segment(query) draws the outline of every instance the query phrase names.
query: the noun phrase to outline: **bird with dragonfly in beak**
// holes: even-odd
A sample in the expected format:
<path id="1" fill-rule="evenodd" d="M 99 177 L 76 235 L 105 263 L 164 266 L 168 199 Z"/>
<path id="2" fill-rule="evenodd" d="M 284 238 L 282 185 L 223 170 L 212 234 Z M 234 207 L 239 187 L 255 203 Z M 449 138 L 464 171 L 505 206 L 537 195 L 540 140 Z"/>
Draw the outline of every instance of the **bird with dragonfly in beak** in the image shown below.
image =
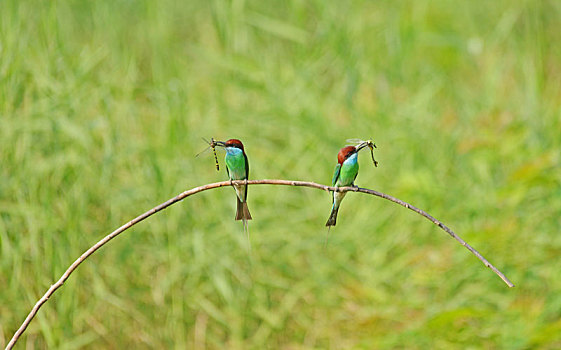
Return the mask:
<path id="1" fill-rule="evenodd" d="M 352 147 L 352 145 L 341 148 L 337 158 L 338 162 L 335 169 L 332 181 L 332 186 L 337 187 L 355 186 L 354 182 L 358 174 L 359 167 L 358 162 L 358 152 L 367 146 L 370 149 L 373 162 L 377 168 L 378 163 L 374 158 L 373 149 L 377 147 L 371 140 L 367 140 L 352 139 L 346 141 L 357 145 Z M 328 220 L 327 219 L 326 226 L 330 227 L 336 225 L 338 211 L 341 203 L 347 192 L 342 192 L 334 191 L 333 193 L 332 210 Z"/>
<path id="2" fill-rule="evenodd" d="M 219 141 L 211 138 L 210 142 L 203 138 L 203 140 L 209 144 L 209 147 L 197 155 L 197 157 L 212 147 L 217 171 L 220 170 L 215 148 L 220 146 L 226 151 L 225 160 L 227 173 L 231 183 L 235 190 L 237 207 L 236 211 L 235 220 L 242 220 L 243 228 L 247 235 L 249 248 L 250 250 L 249 232 L 247 224 L 247 220 L 252 220 L 247 204 L 247 198 L 248 186 L 245 184 L 233 184 L 232 181 L 243 180 L 248 180 L 249 174 L 249 164 L 248 159 L 241 141 L 237 139 L 230 139 L 226 141 Z"/>
<path id="3" fill-rule="evenodd" d="M 226 152 L 225 161 L 227 171 L 230 181 L 241 180 L 247 180 L 249 176 L 249 166 L 248 159 L 241 141 L 237 139 L 230 139 L 225 142 L 211 139 L 210 146 L 213 148 L 217 146 L 224 148 Z M 233 184 L 237 198 L 237 207 L 235 220 L 242 220 L 245 227 L 247 220 L 252 220 L 252 218 L 247 205 L 247 194 L 248 186 L 243 184 Z"/>

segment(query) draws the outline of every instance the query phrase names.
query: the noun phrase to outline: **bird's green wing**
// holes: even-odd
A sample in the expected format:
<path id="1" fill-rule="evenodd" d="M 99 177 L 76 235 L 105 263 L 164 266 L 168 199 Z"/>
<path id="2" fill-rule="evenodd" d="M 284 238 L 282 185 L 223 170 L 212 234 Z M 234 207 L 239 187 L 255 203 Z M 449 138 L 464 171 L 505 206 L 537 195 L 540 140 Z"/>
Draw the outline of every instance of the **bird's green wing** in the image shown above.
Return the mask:
<path id="1" fill-rule="evenodd" d="M 339 177 L 341 168 L 341 164 L 338 163 L 335 168 L 333 177 L 332 182 L 332 186 L 335 186 Z"/>
<path id="2" fill-rule="evenodd" d="M 249 168 L 248 159 L 245 153 L 245 151 L 243 154 L 245 162 L 246 177 L 245 178 L 247 181 L 249 178 Z M 246 184 L 245 189 L 245 199 L 247 202 L 247 193 L 249 185 L 248 187 Z"/>

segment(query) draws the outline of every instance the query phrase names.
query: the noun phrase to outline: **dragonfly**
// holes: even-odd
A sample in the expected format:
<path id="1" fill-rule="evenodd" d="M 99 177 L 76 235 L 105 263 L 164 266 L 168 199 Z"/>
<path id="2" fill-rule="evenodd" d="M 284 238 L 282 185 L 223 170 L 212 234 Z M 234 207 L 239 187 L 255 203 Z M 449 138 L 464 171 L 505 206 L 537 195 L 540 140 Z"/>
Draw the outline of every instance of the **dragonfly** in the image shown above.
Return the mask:
<path id="1" fill-rule="evenodd" d="M 218 171 L 220 170 L 216 150 L 215 148 L 217 144 L 213 137 L 212 139 L 211 137 L 210 141 L 206 140 L 207 139 L 202 138 L 203 141 L 209 145 L 209 146 L 195 156 L 198 157 L 203 154 L 207 152 L 208 150 L 212 149 L 215 161 L 216 170 Z"/>

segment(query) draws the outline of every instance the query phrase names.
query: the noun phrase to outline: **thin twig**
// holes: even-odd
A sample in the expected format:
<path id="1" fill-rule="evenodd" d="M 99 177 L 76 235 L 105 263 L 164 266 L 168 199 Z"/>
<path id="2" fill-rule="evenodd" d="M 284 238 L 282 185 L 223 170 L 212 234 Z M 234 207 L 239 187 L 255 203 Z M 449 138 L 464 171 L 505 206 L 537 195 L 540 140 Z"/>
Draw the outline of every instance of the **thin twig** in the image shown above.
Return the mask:
<path id="1" fill-rule="evenodd" d="M 82 254 L 78 259 L 74 261 L 57 282 L 50 286 L 46 293 L 37 302 L 8 344 L 6 349 L 12 349 L 19 338 L 26 329 L 39 310 L 48 300 L 64 283 L 80 264 L 109 241 L 139 222 L 183 199 L 197 193 L 216 188 L 229 186 L 232 184 L 240 184 L 257 185 L 261 184 L 306 187 L 319 189 L 327 191 L 352 192 L 357 192 L 369 194 L 377 196 L 398 204 L 415 212 L 425 217 L 438 226 L 465 247 L 496 274 L 510 287 L 514 287 L 507 277 L 495 267 L 478 252 L 441 222 L 424 211 L 398 199 L 389 195 L 376 191 L 364 188 L 354 187 L 333 187 L 305 181 L 275 180 L 265 180 L 231 181 L 226 181 L 204 185 L 188 190 L 169 200 L 153 208 L 125 224 L 106 236 Z"/>

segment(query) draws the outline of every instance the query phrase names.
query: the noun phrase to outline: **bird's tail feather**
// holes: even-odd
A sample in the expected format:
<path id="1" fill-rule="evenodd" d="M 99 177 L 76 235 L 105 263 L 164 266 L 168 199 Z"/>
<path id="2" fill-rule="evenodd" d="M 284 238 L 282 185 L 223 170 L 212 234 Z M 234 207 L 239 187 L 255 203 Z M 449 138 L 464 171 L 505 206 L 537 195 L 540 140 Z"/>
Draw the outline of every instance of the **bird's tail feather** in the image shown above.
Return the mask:
<path id="1" fill-rule="evenodd" d="M 245 231 L 247 238 L 247 243 L 248 251 L 251 252 L 251 243 L 250 239 L 248 223 L 246 219 L 244 219 L 242 220 L 243 226 L 243 230 Z"/>
<path id="2" fill-rule="evenodd" d="M 326 223 L 326 226 L 335 226 L 336 224 L 336 222 L 338 211 L 339 208 L 333 207 L 329 218 Z"/>
<path id="3" fill-rule="evenodd" d="M 237 196 L 237 208 L 235 220 L 242 220 L 243 225 L 243 229 L 247 236 L 248 246 L 248 251 L 251 251 L 251 245 L 249 235 L 249 230 L 247 220 L 252 220 L 252 218 L 247 205 L 247 202 L 242 202 Z"/>
<path id="4" fill-rule="evenodd" d="M 235 220 L 252 220 L 252 218 L 247 205 L 247 202 L 241 202 L 239 198 L 237 198 L 237 208 Z"/>
<path id="5" fill-rule="evenodd" d="M 328 242 L 330 231 L 330 230 L 332 226 L 327 226 L 328 228 L 328 230 L 326 235 L 324 244 L 324 248 L 327 248 Z"/>

